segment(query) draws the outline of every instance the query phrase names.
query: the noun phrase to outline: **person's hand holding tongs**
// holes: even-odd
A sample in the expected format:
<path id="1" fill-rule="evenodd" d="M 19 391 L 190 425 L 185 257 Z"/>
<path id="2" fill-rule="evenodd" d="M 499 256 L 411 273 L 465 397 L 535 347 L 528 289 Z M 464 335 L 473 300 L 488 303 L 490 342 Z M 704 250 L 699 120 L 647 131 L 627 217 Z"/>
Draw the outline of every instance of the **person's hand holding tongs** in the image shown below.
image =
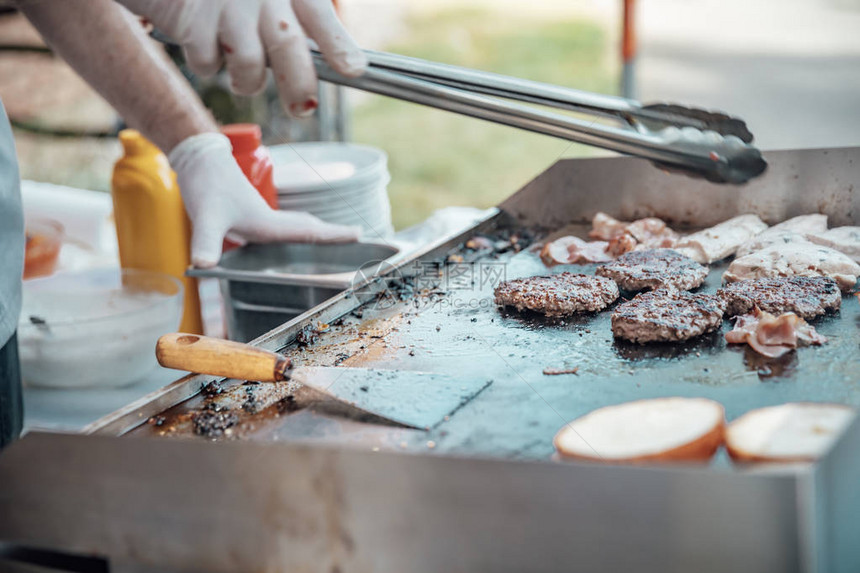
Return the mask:
<path id="1" fill-rule="evenodd" d="M 647 105 L 631 100 L 384 53 L 360 50 L 339 21 L 329 0 L 120 0 L 130 8 L 149 17 L 158 28 L 183 46 L 191 69 L 201 74 L 213 74 L 224 63 L 237 93 L 253 94 L 264 86 L 266 63 L 271 67 L 285 109 L 295 116 L 308 115 L 317 107 L 316 77 L 343 85 L 649 159 L 660 166 L 717 182 L 742 183 L 764 172 L 766 165 L 743 121 L 723 114 L 676 105 Z M 615 125 L 575 117 L 514 102 L 518 101 L 614 120 Z M 305 32 L 314 45 L 310 59 Z"/>

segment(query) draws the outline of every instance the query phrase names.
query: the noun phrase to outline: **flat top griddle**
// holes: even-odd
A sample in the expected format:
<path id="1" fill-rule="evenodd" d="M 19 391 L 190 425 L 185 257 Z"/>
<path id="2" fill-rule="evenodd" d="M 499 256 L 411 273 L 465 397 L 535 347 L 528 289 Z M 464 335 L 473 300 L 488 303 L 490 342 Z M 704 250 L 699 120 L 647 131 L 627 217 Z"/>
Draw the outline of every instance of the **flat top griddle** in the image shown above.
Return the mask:
<path id="1" fill-rule="evenodd" d="M 33 546 L 44 546 L 46 535 L 68 552 L 91 552 L 100 539 L 117 563 L 147 557 L 152 567 L 223 570 L 298 569 L 329 571 L 478 570 L 555 571 L 586 562 L 595 570 L 689 571 L 857 569 L 858 421 L 818 464 L 739 472 L 723 456 L 709 466 L 647 468 L 579 463 L 548 463 L 553 435 L 563 422 L 599 406 L 656 395 L 701 395 L 721 400 L 731 419 L 751 407 L 793 400 L 831 400 L 856 405 L 860 302 L 845 296 L 841 313 L 816 321 L 816 328 L 832 339 L 826 347 L 803 349 L 779 362 L 763 364 L 743 348 L 727 348 L 719 335 L 680 346 L 640 347 L 614 343 L 609 334 L 609 313 L 559 323 L 497 311 L 488 285 L 435 289 L 419 284 L 436 272 L 430 264 L 454 253 L 470 260 L 505 263 L 505 278 L 547 271 L 532 253 L 476 254 L 461 247 L 470 235 L 541 226 L 563 232 L 567 224 L 589 222 L 598 210 L 624 221 L 656 215 L 678 230 L 707 227 L 743 213 L 755 213 L 770 225 L 807 212 L 828 214 L 830 226 L 860 225 L 860 148 L 767 152 L 768 172 L 738 188 L 665 174 L 643 161 L 623 157 L 559 160 L 465 232 L 444 236 L 396 265 L 404 278 L 393 299 L 374 301 L 376 286 L 341 293 L 253 342 L 266 350 L 282 350 L 303 363 L 423 370 L 494 379 L 491 386 L 430 432 L 411 431 L 345 417 L 300 388 L 291 399 L 286 385 L 243 385 L 242 381 L 216 381 L 205 400 L 199 389 L 213 378 L 189 375 L 89 425 L 80 436 L 32 432 L 0 457 L 0 475 L 9 485 L 0 494 L 4 530 Z M 239 423 L 203 436 L 194 434 L 191 416 L 208 403 L 230 406 Z M 576 374 L 545 376 L 546 368 L 579 367 Z M 703 290 L 712 292 L 719 282 L 719 265 Z M 80 512 L 79 500 L 105 501 Z M 317 335 L 312 330 L 321 320 L 332 324 Z M 121 435 L 177 437 L 122 439 Z M 54 472 L 38 471 L 50 458 Z M 580 237 L 588 227 L 573 228 Z"/>
<path id="2" fill-rule="evenodd" d="M 425 371 L 492 380 L 492 384 L 445 422 L 427 432 L 401 429 L 356 418 L 302 389 L 291 395 L 289 387 L 228 381 L 213 384 L 208 390 L 152 419 L 129 433 L 220 440 L 285 440 L 349 444 L 361 447 L 525 459 L 545 459 L 553 454 L 552 437 L 564 423 L 598 407 L 631 400 L 664 396 L 702 396 L 722 402 L 730 420 L 753 408 L 793 401 L 827 401 L 860 406 L 860 303 L 854 295 L 844 295 L 841 310 L 812 322 L 830 341 L 822 347 L 801 348 L 778 359 L 765 359 L 745 346 L 726 345 L 723 334 L 732 327 L 727 320 L 720 331 L 684 343 L 640 345 L 614 340 L 610 330 L 610 310 L 558 320 L 496 308 L 491 290 L 498 280 L 567 271 L 593 274 L 596 265 L 561 265 L 548 270 L 531 249 L 516 252 L 474 251 L 461 246 L 450 253 L 447 264 L 416 260 L 413 277 L 393 280 L 384 294 L 334 323 L 305 331 L 284 352 L 301 365 L 337 365 Z M 237 423 L 223 431 L 195 433 L 192 418 L 203 408 L 235 412 Z M 715 292 L 727 263 L 715 264 L 700 292 Z M 569 374 L 546 375 L 544 369 L 577 371 Z M 588 227 L 571 227 L 584 238 Z"/>

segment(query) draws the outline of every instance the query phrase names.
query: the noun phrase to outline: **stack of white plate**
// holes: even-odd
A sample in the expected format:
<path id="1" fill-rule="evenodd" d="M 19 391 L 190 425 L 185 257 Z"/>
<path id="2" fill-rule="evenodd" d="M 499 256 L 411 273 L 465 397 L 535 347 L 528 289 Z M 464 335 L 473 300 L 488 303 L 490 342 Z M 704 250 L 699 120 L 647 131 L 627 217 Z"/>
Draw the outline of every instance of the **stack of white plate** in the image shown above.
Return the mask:
<path id="1" fill-rule="evenodd" d="M 387 168 L 387 156 L 384 151 L 371 147 L 345 143 L 314 142 L 279 145 L 269 148 L 274 164 L 274 180 L 278 195 L 279 209 L 308 212 L 328 222 L 350 225 L 357 225 L 363 228 L 365 238 L 369 240 L 390 239 L 394 232 L 391 220 L 391 210 L 386 187 L 390 180 Z"/>

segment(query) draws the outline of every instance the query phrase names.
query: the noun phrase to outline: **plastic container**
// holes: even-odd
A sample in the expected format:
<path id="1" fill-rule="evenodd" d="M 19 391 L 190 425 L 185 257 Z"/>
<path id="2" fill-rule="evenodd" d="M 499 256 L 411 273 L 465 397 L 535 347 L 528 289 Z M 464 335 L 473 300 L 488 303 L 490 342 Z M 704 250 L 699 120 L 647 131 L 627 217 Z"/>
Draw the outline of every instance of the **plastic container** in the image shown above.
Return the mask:
<path id="1" fill-rule="evenodd" d="M 28 385 L 61 388 L 104 387 L 125 386 L 143 378 L 157 366 L 154 351 L 156 340 L 163 334 L 175 331 L 180 322 L 183 304 L 183 286 L 180 280 L 167 274 L 136 270 L 100 269 L 73 273 L 58 273 L 54 276 L 24 282 L 22 312 L 18 328 L 19 351 L 23 378 Z"/>
<path id="2" fill-rule="evenodd" d="M 40 219 L 52 219 L 60 222 L 63 227 L 64 243 L 71 243 L 100 252 L 116 252 L 116 237 L 113 219 L 113 207 L 110 195 L 101 192 L 29 180 L 21 180 L 21 194 L 25 217 L 25 221 Z"/>
<path id="3" fill-rule="evenodd" d="M 180 328 L 185 332 L 202 334 L 203 330 L 197 280 L 184 275 L 190 264 L 190 245 L 191 229 L 181 197 L 175 174 L 170 167 L 166 156 L 152 143 L 135 130 L 123 130 L 119 135 L 125 154 L 114 166 L 112 189 L 120 262 L 123 269 L 138 269 L 170 274 L 182 281 L 185 287 L 184 311 Z"/>
<path id="4" fill-rule="evenodd" d="M 26 244 L 23 277 L 25 279 L 51 275 L 55 270 L 64 235 L 64 228 L 59 222 L 49 219 L 36 218 L 26 220 L 25 227 Z"/>
<path id="5" fill-rule="evenodd" d="M 244 174 L 272 209 L 277 209 L 277 193 L 273 178 L 273 163 L 268 149 L 261 144 L 261 127 L 255 124 L 230 124 L 222 127 L 222 131 L 230 140 L 233 150 L 233 155 Z"/>

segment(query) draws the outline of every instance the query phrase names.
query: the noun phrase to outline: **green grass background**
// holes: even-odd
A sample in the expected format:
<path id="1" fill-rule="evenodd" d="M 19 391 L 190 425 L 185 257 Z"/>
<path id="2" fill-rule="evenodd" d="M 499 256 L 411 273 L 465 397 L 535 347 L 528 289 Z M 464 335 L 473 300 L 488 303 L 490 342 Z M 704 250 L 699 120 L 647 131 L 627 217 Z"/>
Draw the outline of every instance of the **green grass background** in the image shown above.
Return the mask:
<path id="1" fill-rule="evenodd" d="M 484 208 L 497 204 L 562 156 L 582 156 L 596 153 L 593 149 L 561 140 L 380 96 L 371 96 L 353 110 L 353 141 L 377 146 L 387 151 L 392 179 L 389 188 L 395 226 L 402 228 L 421 221 L 438 208 L 451 205 L 466 205 Z M 473 9 L 456 9 L 433 14 L 414 15 L 408 22 L 410 31 L 405 40 L 386 47 L 388 51 L 421 58 L 604 93 L 615 93 L 617 80 L 609 62 L 607 40 L 601 26 L 585 20 L 523 21 L 509 14 Z"/>

